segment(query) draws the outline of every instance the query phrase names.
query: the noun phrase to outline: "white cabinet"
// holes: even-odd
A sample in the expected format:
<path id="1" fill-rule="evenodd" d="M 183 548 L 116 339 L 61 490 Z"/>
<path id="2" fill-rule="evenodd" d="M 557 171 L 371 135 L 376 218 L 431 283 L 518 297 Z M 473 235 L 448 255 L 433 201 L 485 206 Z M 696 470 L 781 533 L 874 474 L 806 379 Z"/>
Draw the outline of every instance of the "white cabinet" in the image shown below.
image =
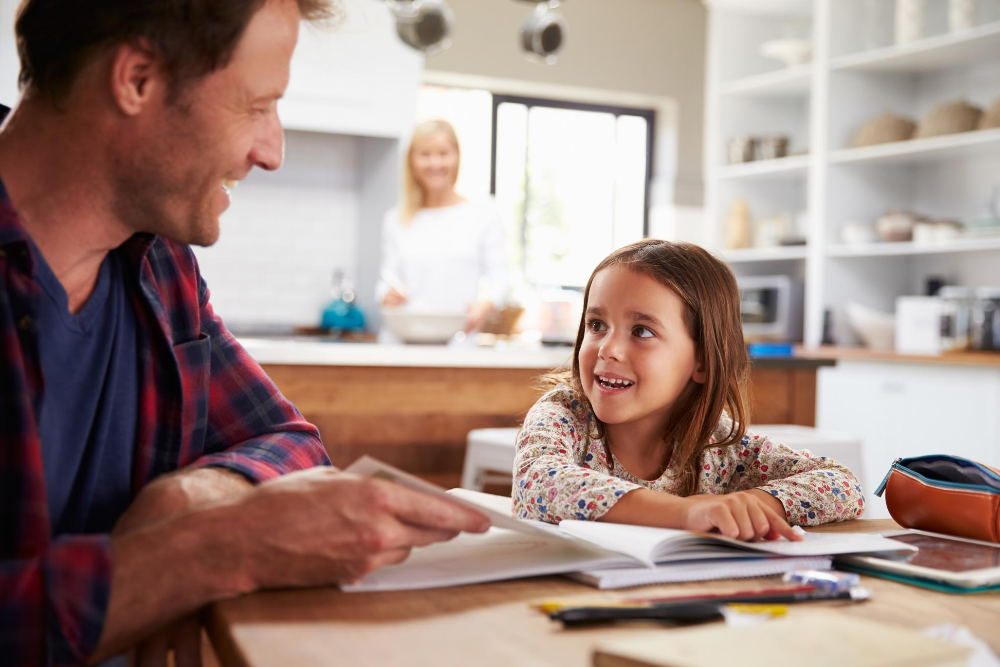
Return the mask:
<path id="1" fill-rule="evenodd" d="M 416 94 L 422 77 L 423 59 L 420 54 L 401 43 L 395 32 L 395 23 L 386 4 L 375 0 L 360 0 L 344 5 L 345 19 L 340 25 L 329 27 L 302 24 L 299 41 L 292 60 L 289 86 L 279 108 L 282 122 L 286 129 L 314 131 L 384 138 L 400 138 L 409 134 L 415 114 Z"/>
<path id="2" fill-rule="evenodd" d="M 817 392 L 817 424 L 818 428 L 846 432 L 861 438 L 865 473 L 862 483 L 869 505 L 867 518 L 887 517 L 884 501 L 874 497 L 874 491 L 895 458 L 937 453 L 958 455 L 996 466 L 1000 463 L 1000 367 L 984 368 L 954 366 L 840 361 L 837 366 L 819 369 Z"/>

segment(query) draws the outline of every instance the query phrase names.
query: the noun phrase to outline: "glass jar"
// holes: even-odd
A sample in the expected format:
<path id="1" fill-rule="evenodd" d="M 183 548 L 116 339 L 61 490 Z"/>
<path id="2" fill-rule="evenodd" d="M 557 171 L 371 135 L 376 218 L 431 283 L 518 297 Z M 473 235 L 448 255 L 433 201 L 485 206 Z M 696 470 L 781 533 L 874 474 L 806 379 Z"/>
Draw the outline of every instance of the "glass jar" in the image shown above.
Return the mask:
<path id="1" fill-rule="evenodd" d="M 971 349 L 987 351 L 1000 351 L 1000 287 L 984 287 L 976 290 L 976 298 L 972 307 L 971 326 Z"/>
<path id="2" fill-rule="evenodd" d="M 938 292 L 938 296 L 942 299 L 941 320 L 941 346 L 943 352 L 966 350 L 970 348 L 970 331 L 974 293 L 971 288 L 958 286 L 942 286 Z"/>

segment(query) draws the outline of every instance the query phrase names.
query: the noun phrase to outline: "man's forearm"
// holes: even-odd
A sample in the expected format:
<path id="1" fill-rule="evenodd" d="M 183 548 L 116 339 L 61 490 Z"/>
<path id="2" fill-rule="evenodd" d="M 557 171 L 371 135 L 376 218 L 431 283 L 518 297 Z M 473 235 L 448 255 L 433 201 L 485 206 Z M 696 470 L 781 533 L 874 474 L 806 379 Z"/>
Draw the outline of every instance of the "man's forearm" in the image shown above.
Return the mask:
<path id="1" fill-rule="evenodd" d="M 221 468 L 211 467 L 207 468 L 187 468 L 157 479 L 143 490 L 115 526 L 114 534 L 119 535 L 155 522 L 166 519 L 196 507 L 238 497 L 248 492 L 254 485 L 240 474 Z"/>
<path id="2" fill-rule="evenodd" d="M 243 564 L 247 550 L 237 526 L 237 504 L 230 502 L 184 512 L 171 518 L 112 537 L 113 569 L 110 598 L 100 641 L 91 662 L 98 662 L 131 646 L 157 628 L 212 601 L 238 595 L 252 590 L 254 586 Z"/>

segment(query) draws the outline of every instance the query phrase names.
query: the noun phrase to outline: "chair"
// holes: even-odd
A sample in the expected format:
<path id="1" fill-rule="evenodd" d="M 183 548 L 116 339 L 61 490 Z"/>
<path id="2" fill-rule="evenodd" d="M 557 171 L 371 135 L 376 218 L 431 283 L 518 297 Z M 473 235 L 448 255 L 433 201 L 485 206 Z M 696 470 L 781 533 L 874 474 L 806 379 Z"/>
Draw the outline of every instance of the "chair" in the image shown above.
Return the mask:
<path id="1" fill-rule="evenodd" d="M 813 455 L 831 457 L 852 471 L 859 480 L 864 480 L 862 441 L 858 437 L 838 432 L 821 430 L 811 427 L 795 425 L 778 425 L 756 424 L 749 427 L 752 432 L 766 436 L 793 449 L 808 449 Z"/>
<path id="2" fill-rule="evenodd" d="M 467 437 L 467 446 L 461 484 L 462 488 L 482 491 L 487 483 L 509 484 L 515 456 L 515 441 L 518 428 L 486 428 L 471 430 Z M 507 471 L 504 475 L 490 475 L 488 471 Z"/>

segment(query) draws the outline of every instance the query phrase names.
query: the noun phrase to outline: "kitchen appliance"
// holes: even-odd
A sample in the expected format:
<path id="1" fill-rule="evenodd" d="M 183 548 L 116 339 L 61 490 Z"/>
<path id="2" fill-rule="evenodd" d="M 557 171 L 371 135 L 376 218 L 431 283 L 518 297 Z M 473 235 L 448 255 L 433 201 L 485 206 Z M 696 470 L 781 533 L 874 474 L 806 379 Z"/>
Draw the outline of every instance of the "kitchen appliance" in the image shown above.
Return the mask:
<path id="1" fill-rule="evenodd" d="M 574 345 L 580 325 L 583 309 L 583 293 L 581 289 L 550 288 L 540 291 L 539 314 L 539 328 L 541 332 L 541 343 L 551 345 Z"/>
<path id="2" fill-rule="evenodd" d="M 802 284 L 786 275 L 772 276 L 745 276 L 737 278 L 740 294 L 740 305 L 744 336 L 747 341 L 770 340 L 791 342 L 802 340 L 803 313 L 802 308 Z"/>
<path id="3" fill-rule="evenodd" d="M 942 318 L 945 312 L 945 300 L 936 296 L 903 296 L 896 299 L 895 351 L 905 354 L 940 354 L 944 347 L 942 332 Z"/>

